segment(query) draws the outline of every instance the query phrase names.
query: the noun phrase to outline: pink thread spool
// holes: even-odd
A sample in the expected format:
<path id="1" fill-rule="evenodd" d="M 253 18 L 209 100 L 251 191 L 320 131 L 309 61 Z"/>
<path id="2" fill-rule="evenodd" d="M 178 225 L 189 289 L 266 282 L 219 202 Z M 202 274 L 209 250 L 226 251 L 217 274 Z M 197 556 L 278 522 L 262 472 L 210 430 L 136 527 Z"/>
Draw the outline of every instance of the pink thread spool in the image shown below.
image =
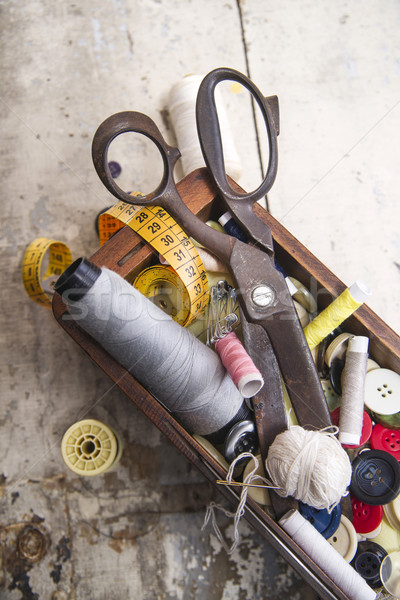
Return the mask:
<path id="1" fill-rule="evenodd" d="M 215 348 L 220 357 L 223 364 L 237 387 L 244 398 L 251 398 L 260 390 L 264 383 L 262 376 L 238 338 L 234 332 L 231 332 L 215 342 Z"/>

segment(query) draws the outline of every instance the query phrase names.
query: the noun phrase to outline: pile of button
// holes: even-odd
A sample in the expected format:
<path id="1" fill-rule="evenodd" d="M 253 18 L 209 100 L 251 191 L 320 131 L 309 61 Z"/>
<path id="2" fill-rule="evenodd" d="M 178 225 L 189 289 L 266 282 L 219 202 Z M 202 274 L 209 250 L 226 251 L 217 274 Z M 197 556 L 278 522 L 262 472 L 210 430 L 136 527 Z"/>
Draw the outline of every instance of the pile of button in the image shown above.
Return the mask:
<path id="1" fill-rule="evenodd" d="M 327 510 L 319 511 L 300 504 L 299 510 L 374 589 L 382 588 L 381 565 L 386 556 L 400 550 L 400 375 L 389 369 L 383 368 L 369 357 L 365 382 L 363 425 L 359 446 L 341 444 L 348 452 L 353 472 L 349 490 L 351 503 L 350 514 L 338 516 L 337 508 L 329 514 Z M 316 350 L 314 356 L 334 425 L 339 426 L 340 406 L 343 376 L 347 346 L 352 334 L 338 328 Z"/>

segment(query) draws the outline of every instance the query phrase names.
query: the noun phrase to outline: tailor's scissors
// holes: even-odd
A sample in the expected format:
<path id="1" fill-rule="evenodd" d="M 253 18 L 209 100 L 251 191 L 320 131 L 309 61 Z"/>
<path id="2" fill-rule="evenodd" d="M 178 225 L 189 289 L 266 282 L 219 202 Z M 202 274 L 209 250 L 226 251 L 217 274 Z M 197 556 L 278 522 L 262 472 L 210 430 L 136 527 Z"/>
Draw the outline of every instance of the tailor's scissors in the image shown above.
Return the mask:
<path id="1" fill-rule="evenodd" d="M 237 71 L 227 68 L 219 68 L 209 73 L 202 81 L 197 95 L 196 116 L 199 139 L 207 166 L 226 208 L 249 235 L 253 244 L 247 244 L 207 226 L 188 209 L 178 194 L 173 176 L 173 169 L 180 156 L 179 150 L 167 144 L 153 121 L 146 115 L 136 112 L 117 113 L 104 121 L 94 135 L 92 149 L 93 162 L 100 179 L 111 193 L 124 202 L 137 205 L 159 205 L 171 214 L 187 233 L 215 254 L 227 265 L 234 279 L 240 305 L 245 347 L 264 377 L 265 386 L 253 400 L 262 457 L 266 456 L 266 449 L 278 433 L 287 427 L 280 375 L 282 373 L 298 422 L 307 427 L 322 428 L 331 425 L 329 412 L 319 378 L 284 278 L 275 267 L 272 231 L 253 213 L 252 204 L 266 195 L 274 183 L 277 170 L 278 100 L 276 96 L 265 98 L 251 80 Z M 260 109 L 268 133 L 269 162 L 265 178 L 257 189 L 247 194 L 231 187 L 225 173 L 222 143 L 214 95 L 216 85 L 224 80 L 239 82 L 249 91 Z M 141 197 L 134 197 L 123 191 L 111 176 L 107 157 L 109 145 L 116 136 L 127 131 L 145 135 L 156 144 L 164 162 L 164 172 L 161 182 L 153 192 Z"/>

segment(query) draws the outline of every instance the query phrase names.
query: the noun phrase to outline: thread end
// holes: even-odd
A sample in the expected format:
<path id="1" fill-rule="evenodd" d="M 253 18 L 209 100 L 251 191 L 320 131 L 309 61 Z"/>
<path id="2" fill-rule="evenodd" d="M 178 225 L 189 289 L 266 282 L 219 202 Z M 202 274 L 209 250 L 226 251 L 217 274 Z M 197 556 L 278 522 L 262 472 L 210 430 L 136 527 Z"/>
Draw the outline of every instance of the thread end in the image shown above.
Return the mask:
<path id="1" fill-rule="evenodd" d="M 343 432 L 345 431 L 340 431 L 339 436 L 339 441 L 341 444 L 358 446 L 359 445 L 361 436 L 353 433 Z"/>
<path id="2" fill-rule="evenodd" d="M 233 218 L 230 212 L 228 211 L 226 212 L 218 218 L 218 221 L 222 227 Z"/>
<path id="3" fill-rule="evenodd" d="M 351 295 L 356 302 L 362 303 L 366 301 L 368 297 L 372 295 L 372 293 L 368 286 L 363 280 L 357 280 L 349 287 L 349 291 Z"/>
<path id="4" fill-rule="evenodd" d="M 251 398 L 257 394 L 264 385 L 264 380 L 259 372 L 252 372 L 242 376 L 238 381 L 237 386 L 240 392 L 245 399 Z"/>
<path id="5" fill-rule="evenodd" d="M 369 344 L 369 338 L 365 336 L 353 336 L 349 339 L 347 352 L 354 352 L 366 354 L 368 352 Z"/>

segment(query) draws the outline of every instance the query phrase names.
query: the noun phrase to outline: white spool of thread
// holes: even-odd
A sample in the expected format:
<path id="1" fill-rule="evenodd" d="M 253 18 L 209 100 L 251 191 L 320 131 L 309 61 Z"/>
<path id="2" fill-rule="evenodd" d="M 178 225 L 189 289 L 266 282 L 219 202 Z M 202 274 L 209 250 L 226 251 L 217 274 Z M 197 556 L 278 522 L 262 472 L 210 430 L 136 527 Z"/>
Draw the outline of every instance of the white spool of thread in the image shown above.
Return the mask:
<path id="1" fill-rule="evenodd" d="M 331 510 L 347 492 L 347 488 L 351 480 L 352 471 L 349 457 L 335 436 L 327 430 L 314 431 L 305 429 L 299 426 L 292 427 L 277 435 L 269 449 L 265 465 L 270 478 L 277 487 L 276 492 L 283 497 L 291 496 L 317 509 L 324 509 Z"/>
<path id="2" fill-rule="evenodd" d="M 91 278 L 86 292 L 80 293 L 83 286 L 79 283 L 74 290 L 71 279 L 76 273 L 78 258 L 60 278 L 55 290 L 62 294 L 72 318 L 87 332 L 169 410 L 188 431 L 204 435 L 215 433 L 227 425 L 237 416 L 245 401 L 224 368 L 217 354 L 194 337 L 189 331 L 178 324 L 115 272 L 105 268 L 100 270 L 88 261 L 83 260 Z"/>
<path id="3" fill-rule="evenodd" d="M 170 91 L 168 105 L 171 120 L 181 155 L 183 173 L 186 175 L 198 168 L 205 166 L 197 132 L 195 108 L 198 90 L 203 77 L 195 74 L 190 74 L 175 84 Z M 215 90 L 215 98 L 223 145 L 225 168 L 226 172 L 237 182 L 242 172 L 241 162 L 235 146 L 230 124 L 220 91 L 217 86 Z"/>
<path id="4" fill-rule="evenodd" d="M 359 574 L 355 570 L 315 528 L 312 524 L 305 519 L 297 510 L 291 510 L 279 520 L 279 524 L 308 555 L 332 580 L 351 600 L 375 600 L 376 594 Z"/>
<path id="5" fill-rule="evenodd" d="M 360 442 L 363 424 L 364 398 L 365 378 L 367 369 L 369 338 L 364 336 L 354 336 L 349 339 L 345 362 L 342 389 L 342 396 L 339 421 L 339 441 L 344 444 L 358 445 Z"/>

